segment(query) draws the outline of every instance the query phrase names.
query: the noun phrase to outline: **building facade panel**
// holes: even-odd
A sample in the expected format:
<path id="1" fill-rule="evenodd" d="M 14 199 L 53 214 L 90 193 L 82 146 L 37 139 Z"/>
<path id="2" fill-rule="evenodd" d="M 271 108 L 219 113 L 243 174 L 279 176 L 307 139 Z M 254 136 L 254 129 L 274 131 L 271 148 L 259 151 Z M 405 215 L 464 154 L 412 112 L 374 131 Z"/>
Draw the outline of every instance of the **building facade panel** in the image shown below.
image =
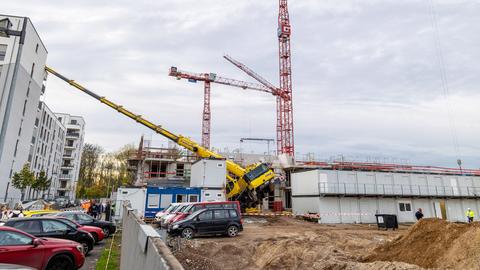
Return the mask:
<path id="1" fill-rule="evenodd" d="M 83 149 L 85 126 L 85 122 L 83 117 L 62 113 L 55 113 L 57 118 L 66 128 L 64 149 L 60 169 L 59 185 L 67 188 L 57 188 L 56 197 L 64 197 L 74 201 L 80 171 L 81 161 L 81 157 Z"/>
<path id="2" fill-rule="evenodd" d="M 415 222 L 414 212 L 419 208 L 423 208 L 424 216 L 446 218 L 452 221 L 465 221 L 464 215 L 467 208 L 471 208 L 478 214 L 480 202 L 480 190 L 474 185 L 480 177 L 471 175 L 460 175 L 405 173 L 394 173 L 367 171 L 340 171 L 319 169 L 293 172 L 291 177 L 292 203 L 292 211 L 296 214 L 314 213 L 316 208 L 321 217 L 321 222 L 330 223 L 341 223 L 372 222 L 375 214 L 396 214 L 400 222 Z M 325 175 L 321 181 L 321 175 Z"/>
<path id="3" fill-rule="evenodd" d="M 13 25 L 13 30 L 25 30 L 25 38 L 24 43 L 20 45 L 20 36 L 0 37 L 0 47 L 6 50 L 0 61 L 0 184 L 0 190 L 4 192 L 2 196 L 4 201 L 14 201 L 20 199 L 20 192 L 10 185 L 11 176 L 22 168 L 28 161 L 35 119 L 40 97 L 43 93 L 45 73 L 44 68 L 47 55 L 47 51 L 29 19 L 20 17 L 0 15 L 0 19 L 9 18 Z"/>

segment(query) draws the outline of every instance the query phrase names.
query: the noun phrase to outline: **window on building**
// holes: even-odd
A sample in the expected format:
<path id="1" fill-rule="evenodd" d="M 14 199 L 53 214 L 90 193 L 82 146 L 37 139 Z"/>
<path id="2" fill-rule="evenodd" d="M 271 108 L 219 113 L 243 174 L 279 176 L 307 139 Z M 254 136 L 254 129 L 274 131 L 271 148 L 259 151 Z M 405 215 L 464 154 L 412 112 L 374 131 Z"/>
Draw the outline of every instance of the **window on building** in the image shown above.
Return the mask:
<path id="1" fill-rule="evenodd" d="M 38 127 L 39 123 L 39 121 L 38 116 L 35 120 L 35 127 Z"/>
<path id="2" fill-rule="evenodd" d="M 4 44 L 0 44 L 0 61 L 4 61 L 6 56 L 7 47 L 8 46 Z"/>
<path id="3" fill-rule="evenodd" d="M 35 67 L 35 63 L 32 63 L 31 73 L 30 75 L 32 78 L 34 73 Z"/>
<path id="4" fill-rule="evenodd" d="M 29 97 L 30 89 L 30 87 L 28 87 L 27 90 L 26 97 Z"/>
<path id="5" fill-rule="evenodd" d="M 17 139 L 14 152 L 14 156 L 15 158 L 17 153 L 19 140 Z"/>
<path id="6" fill-rule="evenodd" d="M 399 203 L 399 208 L 400 212 L 411 212 L 411 203 Z"/>
<path id="7" fill-rule="evenodd" d="M 22 115 L 25 116 L 27 101 L 26 99 L 24 102 L 23 111 Z"/>
<path id="8" fill-rule="evenodd" d="M 38 53 L 39 46 L 38 42 L 36 45 L 35 52 Z"/>
<path id="9" fill-rule="evenodd" d="M 70 124 L 75 125 L 77 124 L 77 120 L 72 119 L 70 122 Z"/>
<path id="10" fill-rule="evenodd" d="M 184 176 L 184 164 L 182 163 L 177 163 L 176 177 L 177 176 Z"/>
<path id="11" fill-rule="evenodd" d="M 147 204 L 147 208 L 159 208 L 160 204 L 160 194 L 150 194 L 148 195 Z"/>
<path id="12" fill-rule="evenodd" d="M 22 118 L 20 125 L 18 133 L 18 136 L 21 136 L 21 133 L 23 124 L 23 120 Z"/>

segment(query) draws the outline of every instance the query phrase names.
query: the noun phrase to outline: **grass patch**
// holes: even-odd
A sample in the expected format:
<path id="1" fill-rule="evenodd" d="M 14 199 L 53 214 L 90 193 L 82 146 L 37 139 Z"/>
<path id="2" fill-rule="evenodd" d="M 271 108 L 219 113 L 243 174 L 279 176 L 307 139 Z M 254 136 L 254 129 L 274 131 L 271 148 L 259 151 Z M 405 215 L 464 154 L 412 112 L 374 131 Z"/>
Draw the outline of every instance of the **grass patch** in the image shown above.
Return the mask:
<path id="1" fill-rule="evenodd" d="M 122 234 L 121 236 L 121 231 L 117 230 L 117 231 L 113 237 L 108 238 L 101 256 L 98 260 L 96 266 L 96 270 L 116 270 L 120 269 L 121 242 Z M 114 242 L 112 246 L 112 238 Z M 110 251 L 110 247 L 112 248 L 111 253 Z M 110 253 L 110 260 L 108 258 Z M 108 266 L 106 265 L 108 260 Z"/>

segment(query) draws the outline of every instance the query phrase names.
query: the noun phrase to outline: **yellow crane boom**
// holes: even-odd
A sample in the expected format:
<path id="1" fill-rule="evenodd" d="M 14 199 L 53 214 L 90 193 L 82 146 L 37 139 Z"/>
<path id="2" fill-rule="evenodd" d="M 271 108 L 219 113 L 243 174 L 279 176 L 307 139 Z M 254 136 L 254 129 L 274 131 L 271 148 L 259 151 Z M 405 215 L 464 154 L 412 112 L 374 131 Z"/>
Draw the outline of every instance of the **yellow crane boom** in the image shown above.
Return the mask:
<path id="1" fill-rule="evenodd" d="M 255 203 L 258 199 L 256 195 L 256 190 L 274 178 L 275 174 L 267 165 L 262 163 L 249 166 L 245 168 L 226 158 L 227 180 L 227 197 L 230 199 L 235 199 L 239 200 L 246 205 L 250 206 Z M 66 82 L 75 88 L 85 93 L 111 108 L 143 125 L 161 135 L 173 141 L 190 151 L 196 153 L 199 157 L 204 158 L 225 159 L 219 154 L 201 146 L 187 137 L 181 135 L 177 135 L 165 129 L 161 126 L 157 125 L 138 115 L 111 101 L 105 97 L 100 96 L 74 81 L 66 77 L 47 66 L 45 70 L 49 73 L 57 77 Z"/>

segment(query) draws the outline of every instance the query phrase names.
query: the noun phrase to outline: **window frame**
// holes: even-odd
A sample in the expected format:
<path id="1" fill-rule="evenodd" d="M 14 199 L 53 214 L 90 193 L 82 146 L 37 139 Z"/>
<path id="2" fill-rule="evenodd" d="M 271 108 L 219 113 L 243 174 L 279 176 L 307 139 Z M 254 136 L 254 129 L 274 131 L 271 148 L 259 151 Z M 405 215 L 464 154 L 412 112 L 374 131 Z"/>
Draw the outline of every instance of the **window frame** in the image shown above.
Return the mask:
<path id="1" fill-rule="evenodd" d="M 5 245 L 1 242 L 0 241 L 0 245 L 1 247 L 16 246 L 28 246 L 33 244 L 33 240 L 36 239 L 29 236 L 19 232 L 11 231 L 7 230 L 3 231 L 4 230 L 0 231 L 0 234 L 3 233 L 11 234 L 21 236 L 30 239 L 30 241 L 29 243 L 21 244 L 11 244 Z"/>

